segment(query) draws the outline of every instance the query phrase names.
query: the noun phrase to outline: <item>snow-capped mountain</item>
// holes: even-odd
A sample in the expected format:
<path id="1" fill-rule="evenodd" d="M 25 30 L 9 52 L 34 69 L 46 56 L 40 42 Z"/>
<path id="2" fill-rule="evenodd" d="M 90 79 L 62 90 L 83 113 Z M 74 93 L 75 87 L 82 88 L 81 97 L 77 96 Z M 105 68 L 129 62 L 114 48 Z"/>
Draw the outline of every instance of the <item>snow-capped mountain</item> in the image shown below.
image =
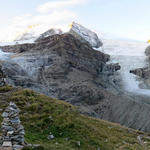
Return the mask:
<path id="1" fill-rule="evenodd" d="M 73 22 L 71 25 L 70 33 L 74 34 L 78 39 L 80 35 L 80 37 L 81 37 L 86 41 L 93 47 L 98 48 L 102 46 L 103 45 L 101 41 L 98 37 L 96 33 L 92 31 L 77 23 Z"/>
<path id="2" fill-rule="evenodd" d="M 104 44 L 101 41 L 101 39 L 99 39 L 96 33 L 77 23 L 73 22 L 70 27 L 70 29 L 68 26 L 68 30 L 69 31 L 65 32 L 60 29 L 52 28 L 43 33 L 38 32 L 41 31 L 43 31 L 37 27 L 36 26 L 18 33 L 16 33 L 16 35 L 12 42 L 7 43 L 7 42 L 0 44 L 1 45 L 10 45 L 17 44 L 30 43 L 34 43 L 32 42 L 37 41 L 43 38 L 57 34 L 68 33 L 73 34 L 74 36 L 82 41 L 85 41 L 89 43 L 92 47 L 97 48 L 101 47 Z"/>

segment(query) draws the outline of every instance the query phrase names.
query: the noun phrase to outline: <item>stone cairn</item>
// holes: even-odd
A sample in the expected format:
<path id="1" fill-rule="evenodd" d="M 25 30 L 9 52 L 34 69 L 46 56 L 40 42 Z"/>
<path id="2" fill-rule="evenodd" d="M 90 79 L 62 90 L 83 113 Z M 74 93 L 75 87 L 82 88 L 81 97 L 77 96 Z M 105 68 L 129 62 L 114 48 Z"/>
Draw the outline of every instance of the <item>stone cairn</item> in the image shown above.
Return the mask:
<path id="1" fill-rule="evenodd" d="M 24 128 L 21 124 L 19 117 L 19 113 L 20 111 L 17 107 L 15 103 L 11 102 L 10 102 L 9 106 L 6 108 L 2 115 L 3 119 L 4 117 L 2 124 L 1 131 L 2 129 L 2 147 L 9 147 L 13 150 L 21 150 L 24 146 L 24 137 L 25 131 L 24 133 Z"/>
<path id="2" fill-rule="evenodd" d="M 2 66 L 0 64 L 0 87 L 6 85 L 6 77 L 2 69 Z"/>

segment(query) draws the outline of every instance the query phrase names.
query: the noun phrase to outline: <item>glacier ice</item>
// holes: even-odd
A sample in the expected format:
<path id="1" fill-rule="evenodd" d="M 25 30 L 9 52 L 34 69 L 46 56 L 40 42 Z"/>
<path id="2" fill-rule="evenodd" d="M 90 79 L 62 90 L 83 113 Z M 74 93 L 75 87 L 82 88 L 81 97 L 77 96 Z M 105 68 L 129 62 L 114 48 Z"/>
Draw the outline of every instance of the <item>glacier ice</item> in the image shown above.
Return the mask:
<path id="1" fill-rule="evenodd" d="M 146 89 L 141 89 L 139 86 L 140 82 L 138 81 L 137 80 L 135 75 L 130 73 L 130 70 L 138 68 L 144 67 L 147 65 L 146 62 L 146 57 L 144 53 L 146 46 L 147 48 L 147 43 L 141 42 L 142 41 L 137 41 L 118 39 L 109 39 L 105 38 L 103 41 L 104 45 L 103 48 L 105 53 L 107 53 L 111 55 L 111 62 L 115 63 L 118 62 L 121 66 L 121 70 L 119 71 L 122 79 L 124 89 L 128 92 L 136 93 L 137 94 L 150 95 L 150 90 Z"/>

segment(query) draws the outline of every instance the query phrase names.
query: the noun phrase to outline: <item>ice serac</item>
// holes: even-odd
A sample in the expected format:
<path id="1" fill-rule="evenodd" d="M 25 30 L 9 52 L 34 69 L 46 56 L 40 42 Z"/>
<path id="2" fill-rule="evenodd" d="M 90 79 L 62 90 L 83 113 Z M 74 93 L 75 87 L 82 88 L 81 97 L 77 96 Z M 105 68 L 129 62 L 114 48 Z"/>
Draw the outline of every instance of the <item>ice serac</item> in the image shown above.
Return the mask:
<path id="1" fill-rule="evenodd" d="M 101 47 L 103 44 L 98 37 L 97 34 L 88 29 L 77 23 L 73 22 L 71 25 L 71 28 L 69 32 L 75 36 L 77 38 L 84 42 L 85 42 L 85 41 L 89 43 L 92 47 L 97 48 Z"/>

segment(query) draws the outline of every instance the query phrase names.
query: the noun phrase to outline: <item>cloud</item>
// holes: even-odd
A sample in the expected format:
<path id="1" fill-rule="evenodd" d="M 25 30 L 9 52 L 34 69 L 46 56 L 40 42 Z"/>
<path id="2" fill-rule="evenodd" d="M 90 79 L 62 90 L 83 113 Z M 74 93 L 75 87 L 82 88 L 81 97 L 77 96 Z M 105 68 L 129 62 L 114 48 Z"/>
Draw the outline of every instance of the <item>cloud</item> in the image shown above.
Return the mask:
<path id="1" fill-rule="evenodd" d="M 37 36 L 42 33 L 51 28 L 60 28 L 65 31 L 66 31 L 70 22 L 77 17 L 77 15 L 71 11 L 65 10 L 64 10 L 60 12 L 59 11 L 55 11 L 49 14 L 41 14 L 34 16 L 30 14 L 19 16 L 15 17 L 12 22 L 11 25 L 4 30 L 1 30 L 0 41 L 4 40 L 5 38 L 5 41 L 11 41 L 22 35 L 24 33 L 34 33 L 36 37 Z"/>
<path id="2" fill-rule="evenodd" d="M 33 24 L 38 24 L 42 25 L 47 24 L 54 25 L 62 22 L 65 21 L 69 20 L 76 17 L 76 14 L 71 11 L 67 10 L 62 10 L 64 11 L 53 11 L 52 13 L 46 14 L 41 14 L 34 16 L 30 15 L 26 15 L 17 17 L 15 17 L 13 21 L 13 25 L 20 27 L 25 27 L 26 25 L 26 27 Z"/>
<path id="3" fill-rule="evenodd" d="M 63 9 L 67 7 L 77 5 L 82 4 L 88 1 L 86 0 L 58 0 L 60 1 L 56 0 L 58 1 L 52 1 L 45 3 L 41 5 L 37 8 L 37 11 L 41 13 L 46 13 L 52 11 L 56 9 L 58 10 L 59 9 Z"/>
<path id="4" fill-rule="evenodd" d="M 79 20 L 78 19 L 79 17 L 76 12 L 72 11 L 69 7 L 69 6 L 73 6 L 82 4 L 88 1 L 88 0 L 58 0 L 56 1 L 51 1 L 47 3 L 45 3 L 37 7 L 37 10 L 36 15 L 30 14 L 26 14 L 14 17 L 12 20 L 11 24 L 7 28 L 3 29 L 0 29 L 0 41 L 12 41 L 23 34 L 24 33 L 33 33 L 36 35 L 38 35 L 42 33 L 51 28 L 60 28 L 64 31 L 66 31 L 68 29 L 68 25 L 73 21 Z M 50 13 L 49 11 L 50 9 Z"/>

